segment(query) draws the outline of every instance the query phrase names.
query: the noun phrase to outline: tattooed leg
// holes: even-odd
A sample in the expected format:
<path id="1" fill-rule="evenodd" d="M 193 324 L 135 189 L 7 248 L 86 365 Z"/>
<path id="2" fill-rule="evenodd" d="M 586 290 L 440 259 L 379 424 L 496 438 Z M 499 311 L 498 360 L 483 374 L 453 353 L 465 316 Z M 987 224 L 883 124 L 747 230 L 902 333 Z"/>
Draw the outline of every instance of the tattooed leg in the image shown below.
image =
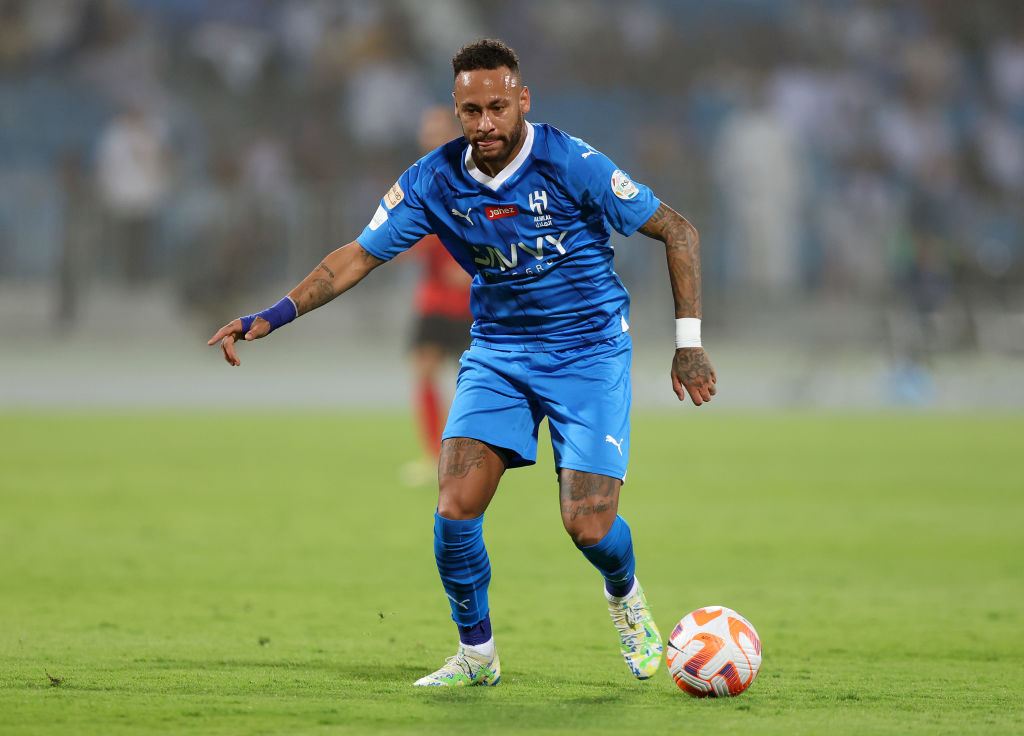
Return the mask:
<path id="1" fill-rule="evenodd" d="M 594 545 L 605 536 L 616 518 L 621 480 L 598 474 L 568 469 L 562 469 L 559 476 L 559 484 L 561 515 L 565 528 L 577 546 Z"/>
<path id="2" fill-rule="evenodd" d="M 457 437 L 443 440 L 439 461 L 439 489 L 438 512 L 442 517 L 449 519 L 470 519 L 480 516 L 486 509 L 492 499 L 505 468 L 504 460 L 486 443 L 474 439 Z"/>

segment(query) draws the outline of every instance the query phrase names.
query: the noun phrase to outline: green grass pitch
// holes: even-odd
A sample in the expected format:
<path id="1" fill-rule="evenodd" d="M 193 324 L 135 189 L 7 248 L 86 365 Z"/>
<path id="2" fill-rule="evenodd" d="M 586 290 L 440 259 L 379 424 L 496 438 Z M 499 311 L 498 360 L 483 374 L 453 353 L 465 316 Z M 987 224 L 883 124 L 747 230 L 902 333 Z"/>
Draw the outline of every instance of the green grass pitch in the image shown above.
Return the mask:
<path id="1" fill-rule="evenodd" d="M 917 414 L 743 415 L 685 408 L 669 414 L 635 414 L 632 465 L 619 508 L 633 529 L 639 571 L 663 634 L 694 607 L 722 603 L 751 619 L 763 641 L 763 670 L 746 694 L 727 700 L 692 700 L 679 691 L 663 668 L 647 683 L 633 680 L 619 656 L 596 574 L 561 529 L 550 451 L 543 441 L 539 466 L 508 472 L 484 524 L 493 570 L 490 604 L 504 673 L 499 687 L 423 691 L 409 685 L 454 652 L 456 636 L 432 557 L 433 488 L 403 488 L 396 469 L 416 453 L 413 428 L 404 414 L 7 413 L 0 416 L 0 734 L 225 733 L 545 733 L 1010 734 L 1024 731 L 1024 417 Z"/>

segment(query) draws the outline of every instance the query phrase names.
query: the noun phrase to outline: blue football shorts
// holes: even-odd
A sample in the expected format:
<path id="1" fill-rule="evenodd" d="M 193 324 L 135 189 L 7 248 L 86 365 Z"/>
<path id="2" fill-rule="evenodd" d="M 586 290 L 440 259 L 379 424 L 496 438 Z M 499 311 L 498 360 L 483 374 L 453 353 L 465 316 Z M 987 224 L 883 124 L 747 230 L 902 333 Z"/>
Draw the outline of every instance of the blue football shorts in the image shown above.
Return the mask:
<path id="1" fill-rule="evenodd" d="M 633 345 L 627 332 L 614 338 L 570 349 L 541 352 L 507 352 L 474 345 L 461 356 L 456 392 L 442 438 L 468 437 L 505 449 L 509 468 L 535 464 L 540 422 L 547 416 L 556 467 L 578 470 L 624 479 L 629 458 L 631 390 L 630 368 Z"/>

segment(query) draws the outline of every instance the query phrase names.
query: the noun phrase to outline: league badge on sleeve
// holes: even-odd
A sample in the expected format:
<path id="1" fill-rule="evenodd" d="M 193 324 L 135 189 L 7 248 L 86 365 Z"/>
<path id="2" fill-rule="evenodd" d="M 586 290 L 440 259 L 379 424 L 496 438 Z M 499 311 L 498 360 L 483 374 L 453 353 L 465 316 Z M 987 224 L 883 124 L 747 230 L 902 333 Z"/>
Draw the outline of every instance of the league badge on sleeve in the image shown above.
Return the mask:
<path id="1" fill-rule="evenodd" d="M 384 197 L 384 202 L 389 210 L 394 209 L 395 206 L 401 202 L 404 197 L 404 193 L 397 180 Z"/>
<path id="2" fill-rule="evenodd" d="M 639 189 L 624 171 L 617 169 L 612 173 L 611 180 L 611 186 L 614 193 L 618 198 L 625 200 L 630 200 L 636 197 L 639 193 Z"/>

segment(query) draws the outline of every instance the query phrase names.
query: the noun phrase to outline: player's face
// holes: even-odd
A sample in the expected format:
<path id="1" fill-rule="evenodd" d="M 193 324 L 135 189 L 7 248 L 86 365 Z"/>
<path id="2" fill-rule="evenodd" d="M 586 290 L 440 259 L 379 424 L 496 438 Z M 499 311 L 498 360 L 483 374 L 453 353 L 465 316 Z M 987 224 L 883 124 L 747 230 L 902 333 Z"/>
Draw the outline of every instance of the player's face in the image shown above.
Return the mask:
<path id="1" fill-rule="evenodd" d="M 523 144 L 525 129 L 524 115 L 531 109 L 529 91 L 506 66 L 493 70 L 476 70 L 463 72 L 456 76 L 453 95 L 457 114 L 461 122 L 464 134 L 471 146 L 473 159 L 482 170 L 493 176 L 517 155 Z"/>

